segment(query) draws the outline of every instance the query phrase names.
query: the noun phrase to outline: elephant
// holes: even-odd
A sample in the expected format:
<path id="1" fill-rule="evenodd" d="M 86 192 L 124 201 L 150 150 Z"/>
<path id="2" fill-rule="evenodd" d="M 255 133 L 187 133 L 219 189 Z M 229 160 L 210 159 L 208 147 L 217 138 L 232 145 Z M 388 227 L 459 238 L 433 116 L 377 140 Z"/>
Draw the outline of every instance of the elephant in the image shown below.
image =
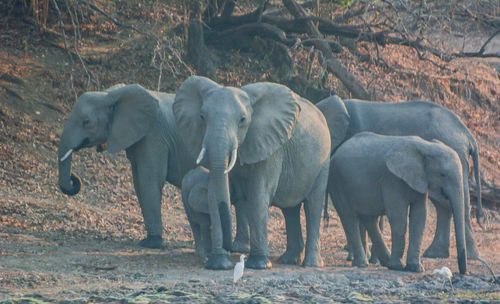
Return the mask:
<path id="1" fill-rule="evenodd" d="M 150 91 L 137 84 L 126 85 L 118 84 L 102 92 L 86 92 L 79 97 L 67 119 L 58 148 L 58 183 L 62 192 L 68 195 L 76 195 L 80 190 L 80 178 L 71 172 L 72 153 L 84 148 L 96 146 L 98 151 L 103 151 L 105 146 L 110 153 L 114 153 L 125 150 L 131 165 L 134 185 L 146 227 L 147 237 L 139 243 L 142 247 L 162 248 L 161 195 L 165 180 L 180 188 L 182 177 L 196 165 L 195 160 L 187 151 L 176 127 L 172 109 L 174 94 Z"/>
<path id="2" fill-rule="evenodd" d="M 360 132 L 367 131 L 385 135 L 408 136 L 419 136 L 426 140 L 437 139 L 454 150 L 458 155 L 461 161 L 465 212 L 465 230 L 468 259 L 479 259 L 479 253 L 473 238 L 469 215 L 470 205 L 468 177 L 469 167 L 469 156 L 472 156 L 474 164 L 474 173 L 478 191 L 477 214 L 478 223 L 481 224 L 480 218 L 486 219 L 482 210 L 480 184 L 478 147 L 474 138 L 467 128 L 454 113 L 436 104 L 423 101 L 411 101 L 394 103 L 376 102 L 357 100 L 344 100 L 334 95 L 315 104 L 323 113 L 328 123 L 333 144 L 332 154 L 347 140 Z M 437 212 L 437 223 L 436 232 L 432 243 L 424 253 L 424 257 L 439 258 L 445 258 L 449 257 L 451 213 L 449 209 L 441 208 L 438 204 L 434 204 Z M 434 198 L 431 192 L 430 199 L 434 202 Z"/>
<path id="3" fill-rule="evenodd" d="M 435 204 L 453 213 L 459 271 L 465 275 L 467 259 L 464 226 L 463 184 L 460 159 L 455 151 L 438 140 L 426 141 L 416 136 L 388 136 L 362 131 L 343 143 L 332 156 L 328 186 L 328 190 L 342 223 L 349 244 L 354 254 L 352 266 L 367 266 L 366 256 L 360 236 L 359 221 L 363 222 L 373 243 L 372 251 L 380 260 L 381 264 L 391 269 L 419 272 L 424 271 L 420 261 L 420 252 L 426 217 L 426 203 L 428 195 L 432 195 Z M 378 217 L 385 214 L 391 226 L 392 246 L 390 256 L 381 236 L 377 221 Z M 409 210 L 409 242 L 406 267 L 404 269 L 401 261 L 405 247 L 405 238 L 408 222 L 408 208 Z"/>
<path id="4" fill-rule="evenodd" d="M 229 200 L 236 202 L 237 233 L 242 231 L 239 219 L 242 213 L 247 220 L 250 231 L 250 252 L 246 264 L 247 268 L 260 269 L 271 268 L 272 264 L 268 257 L 268 241 L 267 232 L 268 208 L 272 205 L 280 207 L 285 217 L 287 237 L 287 250 L 279 259 L 284 263 L 300 263 L 304 266 L 322 266 L 322 259 L 319 250 L 319 231 L 328 175 L 330 148 L 330 136 L 324 116 L 313 104 L 299 96 L 285 86 L 267 82 L 250 84 L 240 88 L 223 86 L 205 77 L 191 76 L 181 85 L 176 94 L 173 109 L 178 129 L 192 156 L 197 155 L 198 163 L 209 170 L 208 185 L 208 201 L 211 224 L 212 253 L 213 265 L 223 265 L 229 256 L 222 247 L 222 234 L 218 210 L 220 205 L 228 205 Z M 300 209 L 303 204 L 306 216 L 307 240 L 303 262 L 304 243 L 301 232 Z M 229 192 L 229 180 L 232 187 L 231 196 Z"/>
<path id="5" fill-rule="evenodd" d="M 182 181 L 181 189 L 182 199 L 186 214 L 192 230 L 196 248 L 195 253 L 203 258 L 207 258 L 211 252 L 210 217 L 208 202 L 208 170 L 200 166 L 186 173 Z M 224 247 L 227 251 L 231 249 L 232 234 L 226 235 L 224 233 L 223 238 L 225 244 Z M 220 266 L 225 269 L 231 269 L 232 265 L 230 262 Z M 222 228 L 222 232 L 231 231 L 231 227 Z M 210 269 L 214 267 L 208 263 L 205 266 Z M 223 212 L 226 208 L 222 208 L 218 211 Z M 224 221 L 221 225 L 228 225 Z"/>

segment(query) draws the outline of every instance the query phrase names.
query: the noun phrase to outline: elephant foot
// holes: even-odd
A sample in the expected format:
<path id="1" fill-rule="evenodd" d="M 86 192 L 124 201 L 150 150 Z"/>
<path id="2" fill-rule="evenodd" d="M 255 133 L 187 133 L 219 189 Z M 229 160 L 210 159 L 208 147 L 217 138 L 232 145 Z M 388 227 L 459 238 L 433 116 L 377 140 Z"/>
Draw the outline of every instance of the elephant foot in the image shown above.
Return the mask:
<path id="1" fill-rule="evenodd" d="M 436 245 L 433 245 L 434 243 L 424 252 L 423 256 L 429 258 L 449 258 L 449 248 L 447 247 L 440 247 Z"/>
<path id="2" fill-rule="evenodd" d="M 375 264 L 380 264 L 380 261 L 376 255 L 372 254 L 369 260 L 369 263 L 372 264 L 377 265 Z"/>
<path id="3" fill-rule="evenodd" d="M 421 263 L 408 263 L 404 269 L 404 271 L 415 272 L 420 273 L 425 271 L 423 265 L 422 267 Z"/>
<path id="4" fill-rule="evenodd" d="M 231 251 L 233 252 L 242 253 L 248 254 L 250 251 L 250 247 L 248 243 L 249 242 L 242 242 L 234 241 L 232 245 Z"/>
<path id="5" fill-rule="evenodd" d="M 208 258 L 208 254 L 210 251 L 201 246 L 197 247 L 196 247 L 195 251 L 195 255 L 200 257 L 201 258 Z"/>
<path id="6" fill-rule="evenodd" d="M 348 249 L 347 248 L 348 254 L 348 255 L 346 259 L 348 261 L 353 261 L 354 257 L 352 251 Z"/>
<path id="7" fill-rule="evenodd" d="M 280 256 L 279 261 L 279 262 L 283 264 L 296 265 L 300 265 L 304 257 L 304 251 L 303 249 L 301 250 L 287 250 L 284 254 Z"/>
<path id="8" fill-rule="evenodd" d="M 365 260 L 367 259 L 353 259 L 352 264 L 353 267 L 367 267 L 368 265 L 367 261 Z"/>
<path id="9" fill-rule="evenodd" d="M 253 269 L 268 269 L 272 268 L 272 264 L 268 257 L 264 255 L 250 255 L 245 263 L 245 267 Z"/>
<path id="10" fill-rule="evenodd" d="M 211 254 L 205 264 L 206 269 L 221 270 L 225 270 L 230 269 L 234 266 L 233 265 L 229 258 L 229 254 L 225 253 L 227 254 Z"/>
<path id="11" fill-rule="evenodd" d="M 307 267 L 323 267 L 324 265 L 323 261 L 318 251 L 316 254 L 306 254 L 302 266 Z"/>
<path id="12" fill-rule="evenodd" d="M 392 270 L 403 271 L 404 269 L 403 265 L 401 261 L 389 261 L 385 266 Z"/>
<path id="13" fill-rule="evenodd" d="M 161 236 L 149 236 L 139 242 L 139 246 L 142 247 L 147 248 L 160 249 L 164 248 L 163 241 Z"/>

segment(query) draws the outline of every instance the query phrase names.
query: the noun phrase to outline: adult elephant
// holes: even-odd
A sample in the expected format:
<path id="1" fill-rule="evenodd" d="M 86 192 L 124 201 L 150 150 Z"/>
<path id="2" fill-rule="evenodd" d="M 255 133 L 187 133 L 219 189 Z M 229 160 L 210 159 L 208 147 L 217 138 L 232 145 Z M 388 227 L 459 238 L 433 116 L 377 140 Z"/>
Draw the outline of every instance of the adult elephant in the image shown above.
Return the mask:
<path id="1" fill-rule="evenodd" d="M 336 96 L 332 96 L 316 104 L 324 114 L 330 129 L 333 144 L 332 153 L 336 150 L 341 144 L 358 133 L 366 131 L 384 135 L 409 136 L 415 135 L 427 140 L 437 139 L 453 149 L 458 155 L 461 161 L 464 196 L 465 216 L 465 230 L 468 259 L 477 259 L 479 254 L 472 235 L 470 220 L 470 203 L 468 177 L 469 167 L 469 156 L 472 156 L 474 164 L 474 172 L 478 190 L 477 217 L 479 224 L 481 218 L 484 218 L 481 201 L 478 148 L 475 139 L 466 127 L 454 113 L 438 105 L 423 101 L 411 101 L 396 103 L 373 102 L 358 100 L 343 100 Z M 436 232 L 432 243 L 424 253 L 424 257 L 444 258 L 449 257 L 451 211 L 435 203 L 437 214 L 437 223 Z M 429 198 L 434 199 L 432 193 Z"/>
<path id="2" fill-rule="evenodd" d="M 96 146 L 100 152 L 105 143 L 110 154 L 124 150 L 131 164 L 135 189 L 144 219 L 147 233 L 147 237 L 139 243 L 142 247 L 157 248 L 162 247 L 162 234 L 161 201 L 162 189 L 166 180 L 179 188 L 183 176 L 195 166 L 195 160 L 186 150 L 178 134 L 172 110 L 174 94 L 149 91 L 137 84 L 127 85 L 119 84 L 103 92 L 87 92 L 79 97 L 68 118 L 61 137 L 58 151 L 59 187 L 66 195 L 74 195 L 79 192 L 81 183 L 79 178 L 71 172 L 72 153 L 84 148 Z"/>
<path id="3" fill-rule="evenodd" d="M 426 141 L 416 136 L 390 136 L 380 135 L 369 132 L 363 132 L 354 136 L 339 147 L 332 157 L 328 189 L 340 218 L 348 240 L 354 254 L 353 266 L 366 266 L 367 262 L 358 227 L 360 218 L 368 230 L 373 243 L 372 251 L 379 257 L 381 264 L 395 270 L 403 270 L 419 272 L 424 271 L 420 261 L 420 248 L 426 220 L 426 205 L 427 195 L 432 195 L 437 206 L 453 212 L 459 269 L 461 274 L 465 274 L 467 260 L 464 233 L 464 214 L 462 170 L 460 161 L 455 151 L 437 140 Z M 391 228 L 392 247 L 390 256 L 382 238 L 376 219 L 383 214 L 387 215 Z M 403 267 L 402 260 L 405 247 L 405 237 L 409 218 L 409 242 L 406 267 Z"/>
<path id="4" fill-rule="evenodd" d="M 301 261 L 304 248 L 300 223 L 300 206 L 304 203 L 307 225 L 307 241 L 303 266 L 321 266 L 322 262 L 318 247 L 321 215 L 328 174 L 330 147 L 330 139 L 327 124 L 321 112 L 307 100 L 301 98 L 285 86 L 271 83 L 256 83 L 239 88 L 222 86 L 205 77 L 192 76 L 183 83 L 176 94 L 173 110 L 179 131 L 192 155 L 197 155 L 202 165 L 209 170 L 208 191 L 208 200 L 211 225 L 212 252 L 220 252 L 211 256 L 210 265 L 227 265 L 228 254 L 222 249 L 222 236 L 219 215 L 219 206 L 228 204 L 230 198 L 229 189 L 229 177 L 234 195 L 230 200 L 237 201 L 236 210 L 237 215 L 243 213 L 248 219 L 250 230 L 250 253 L 245 267 L 258 269 L 269 268 L 267 228 L 268 210 L 271 204 L 281 208 L 285 216 L 287 236 L 287 251 L 280 257 L 283 263 L 296 263 Z"/>

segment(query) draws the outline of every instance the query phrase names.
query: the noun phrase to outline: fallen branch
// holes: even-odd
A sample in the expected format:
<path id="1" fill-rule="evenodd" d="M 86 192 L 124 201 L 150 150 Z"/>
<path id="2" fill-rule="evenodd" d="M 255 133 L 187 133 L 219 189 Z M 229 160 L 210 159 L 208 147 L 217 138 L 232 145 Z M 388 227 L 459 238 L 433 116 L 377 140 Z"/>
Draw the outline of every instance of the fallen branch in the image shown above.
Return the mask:
<path id="1" fill-rule="evenodd" d="M 209 27 L 215 30 L 222 30 L 226 29 L 230 27 L 239 26 L 250 23 L 255 23 L 261 21 L 263 12 L 265 11 L 268 1 L 266 1 L 252 12 L 248 14 L 235 16 L 231 15 L 232 9 L 225 7 L 221 16 L 219 17 L 215 17 L 205 22 Z M 233 3 L 231 0 L 227 3 Z"/>
<path id="2" fill-rule="evenodd" d="M 499 186 L 489 182 L 485 178 L 481 178 L 481 190 L 482 202 L 484 206 L 488 206 L 489 208 L 494 209 L 500 210 L 500 188 Z M 469 177 L 470 193 L 471 199 L 475 199 L 477 202 L 477 190 L 475 181 L 470 178 Z"/>
<path id="3" fill-rule="evenodd" d="M 339 53 L 342 51 L 343 47 L 338 43 L 334 41 L 324 39 L 312 38 L 310 39 L 306 39 L 301 41 L 301 43 L 305 46 L 311 46 L 315 44 L 315 43 L 319 43 L 319 40 L 323 40 L 327 43 L 328 43 L 333 53 Z"/>
<path id="4" fill-rule="evenodd" d="M 270 39 L 277 41 L 289 46 L 294 44 L 296 40 L 289 40 L 281 29 L 270 24 L 264 23 L 252 23 L 248 24 L 242 25 L 233 29 L 229 29 L 221 32 L 214 32 L 208 33 L 206 39 L 208 43 L 220 46 L 219 44 L 232 48 L 239 48 L 246 49 L 251 47 L 253 37 L 258 36 L 261 38 Z"/>

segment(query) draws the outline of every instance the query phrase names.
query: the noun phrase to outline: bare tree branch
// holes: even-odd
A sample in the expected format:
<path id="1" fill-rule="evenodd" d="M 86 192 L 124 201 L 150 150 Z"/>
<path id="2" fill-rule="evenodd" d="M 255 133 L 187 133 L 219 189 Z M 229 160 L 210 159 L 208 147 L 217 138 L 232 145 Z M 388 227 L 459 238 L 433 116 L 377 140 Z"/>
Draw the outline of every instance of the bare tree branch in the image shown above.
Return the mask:
<path id="1" fill-rule="evenodd" d="M 353 95 L 356 98 L 369 100 L 371 98 L 369 94 L 362 85 L 342 64 L 338 59 L 334 57 L 333 53 L 329 45 L 323 38 L 321 33 L 314 25 L 312 21 L 308 20 L 305 25 L 308 33 L 314 38 L 319 39 L 313 43 L 322 54 L 326 62 L 327 69 L 337 77 Z M 282 0 L 285 6 L 294 17 L 299 19 L 307 16 L 306 12 L 303 9 L 295 0 Z"/>

